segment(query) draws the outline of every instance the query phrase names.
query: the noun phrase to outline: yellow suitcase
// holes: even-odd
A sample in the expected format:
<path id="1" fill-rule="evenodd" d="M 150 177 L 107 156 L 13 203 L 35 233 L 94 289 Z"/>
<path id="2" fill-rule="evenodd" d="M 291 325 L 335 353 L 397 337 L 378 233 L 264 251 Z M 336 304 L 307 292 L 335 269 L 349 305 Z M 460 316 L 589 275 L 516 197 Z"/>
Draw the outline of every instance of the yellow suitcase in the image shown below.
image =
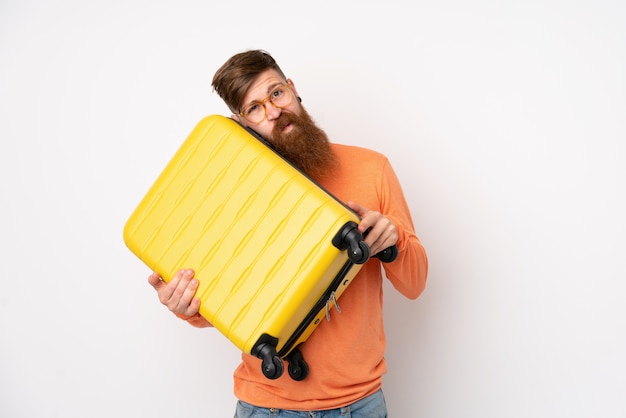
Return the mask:
<path id="1" fill-rule="evenodd" d="M 125 224 L 124 240 L 129 249 L 149 267 L 168 282 L 180 268 L 194 268 L 199 284 L 197 295 L 201 300 L 200 313 L 243 352 L 259 357 L 264 375 L 273 380 L 284 372 L 283 359 L 289 362 L 288 372 L 294 380 L 305 379 L 309 368 L 296 347 L 306 340 L 333 306 L 369 256 L 369 250 L 357 228 L 359 217 L 347 207 L 276 153 L 258 136 L 231 119 L 218 115 L 211 115 L 200 121 L 169 162 Z"/>

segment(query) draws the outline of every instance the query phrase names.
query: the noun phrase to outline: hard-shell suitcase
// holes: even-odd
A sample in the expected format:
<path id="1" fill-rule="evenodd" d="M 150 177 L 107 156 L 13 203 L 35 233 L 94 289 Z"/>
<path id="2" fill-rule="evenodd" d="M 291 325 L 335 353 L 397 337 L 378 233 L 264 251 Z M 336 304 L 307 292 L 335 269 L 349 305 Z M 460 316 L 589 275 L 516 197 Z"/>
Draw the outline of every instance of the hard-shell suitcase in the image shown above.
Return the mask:
<path id="1" fill-rule="evenodd" d="M 277 378 L 284 372 L 283 358 L 289 362 L 288 370 L 291 377 L 298 381 L 306 377 L 309 368 L 296 347 L 307 339 L 336 302 L 369 256 L 369 249 L 357 228 L 360 220 L 356 214 L 272 150 L 261 138 L 228 117 L 213 115 L 202 119 L 174 155 L 125 224 L 124 240 L 129 249 L 167 282 L 182 268 L 194 268 L 199 285 L 196 295 L 201 299 L 200 313 L 242 351 L 260 357 L 263 372 L 267 378 Z M 383 256 L 391 260 L 397 250 L 393 248 Z"/>

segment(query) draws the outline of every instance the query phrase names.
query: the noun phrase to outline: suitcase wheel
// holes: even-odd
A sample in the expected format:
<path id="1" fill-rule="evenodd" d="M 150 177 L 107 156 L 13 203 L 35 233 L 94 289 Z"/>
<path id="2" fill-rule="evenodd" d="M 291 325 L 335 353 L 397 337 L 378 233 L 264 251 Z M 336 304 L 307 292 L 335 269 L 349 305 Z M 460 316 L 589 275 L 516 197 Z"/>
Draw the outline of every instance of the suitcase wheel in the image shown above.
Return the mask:
<path id="1" fill-rule="evenodd" d="M 358 230 L 358 225 L 354 222 L 351 221 L 346 223 L 332 240 L 333 245 L 340 250 L 347 250 L 347 255 L 350 261 L 356 264 L 363 264 L 369 260 L 370 256 L 369 248 L 363 239 L 363 237 Z"/>
<path id="2" fill-rule="evenodd" d="M 363 241 L 358 241 L 358 245 L 351 245 L 348 254 L 348 258 L 355 264 L 363 264 L 368 261 L 370 257 L 370 253 L 368 245 Z"/>
<path id="3" fill-rule="evenodd" d="M 250 353 L 262 360 L 261 367 L 263 374 L 269 379 L 277 379 L 284 373 L 284 367 L 282 359 L 278 355 L 276 349 L 276 340 L 268 336 L 264 335 L 259 342 Z"/>
<path id="4" fill-rule="evenodd" d="M 383 262 L 388 263 L 393 261 L 397 258 L 398 254 L 398 249 L 396 245 L 392 245 L 394 246 L 389 247 L 382 251 L 376 254 L 375 257 L 378 258 Z"/>
<path id="5" fill-rule="evenodd" d="M 288 371 L 289 375 L 293 380 L 300 381 L 304 379 L 308 376 L 309 370 L 308 364 L 307 364 L 298 348 L 295 348 L 285 359 L 289 362 Z"/>
<path id="6" fill-rule="evenodd" d="M 263 359 L 262 364 L 262 370 L 264 375 L 269 379 L 276 379 L 282 375 L 284 370 L 284 366 L 282 361 L 279 356 L 275 355 L 270 358 Z"/>

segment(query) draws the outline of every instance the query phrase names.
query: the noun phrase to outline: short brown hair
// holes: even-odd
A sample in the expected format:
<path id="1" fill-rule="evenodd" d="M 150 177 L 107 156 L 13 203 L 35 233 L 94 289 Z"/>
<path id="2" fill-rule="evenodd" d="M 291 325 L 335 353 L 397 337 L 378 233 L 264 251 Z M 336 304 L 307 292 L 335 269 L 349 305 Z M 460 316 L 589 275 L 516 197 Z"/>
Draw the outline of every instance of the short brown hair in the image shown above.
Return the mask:
<path id="1" fill-rule="evenodd" d="M 213 89 L 223 100 L 233 113 L 239 113 L 243 99 L 248 89 L 259 74 L 269 69 L 275 69 L 282 77 L 286 79 L 284 74 L 274 59 L 268 52 L 261 50 L 249 50 L 237 54 L 228 59 L 217 71 L 214 76 L 212 82 Z"/>

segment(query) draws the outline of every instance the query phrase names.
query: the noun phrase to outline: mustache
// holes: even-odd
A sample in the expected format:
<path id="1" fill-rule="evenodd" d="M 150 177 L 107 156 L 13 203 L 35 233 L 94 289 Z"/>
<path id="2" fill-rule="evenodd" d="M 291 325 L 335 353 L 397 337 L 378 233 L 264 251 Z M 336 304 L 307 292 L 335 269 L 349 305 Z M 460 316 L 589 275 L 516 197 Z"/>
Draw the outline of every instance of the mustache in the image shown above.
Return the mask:
<path id="1" fill-rule="evenodd" d="M 272 136 L 275 138 L 281 135 L 284 129 L 290 124 L 298 126 L 302 126 L 301 122 L 301 118 L 297 115 L 293 113 L 287 111 L 283 111 L 278 118 L 274 120 L 274 126 L 272 130 Z"/>

